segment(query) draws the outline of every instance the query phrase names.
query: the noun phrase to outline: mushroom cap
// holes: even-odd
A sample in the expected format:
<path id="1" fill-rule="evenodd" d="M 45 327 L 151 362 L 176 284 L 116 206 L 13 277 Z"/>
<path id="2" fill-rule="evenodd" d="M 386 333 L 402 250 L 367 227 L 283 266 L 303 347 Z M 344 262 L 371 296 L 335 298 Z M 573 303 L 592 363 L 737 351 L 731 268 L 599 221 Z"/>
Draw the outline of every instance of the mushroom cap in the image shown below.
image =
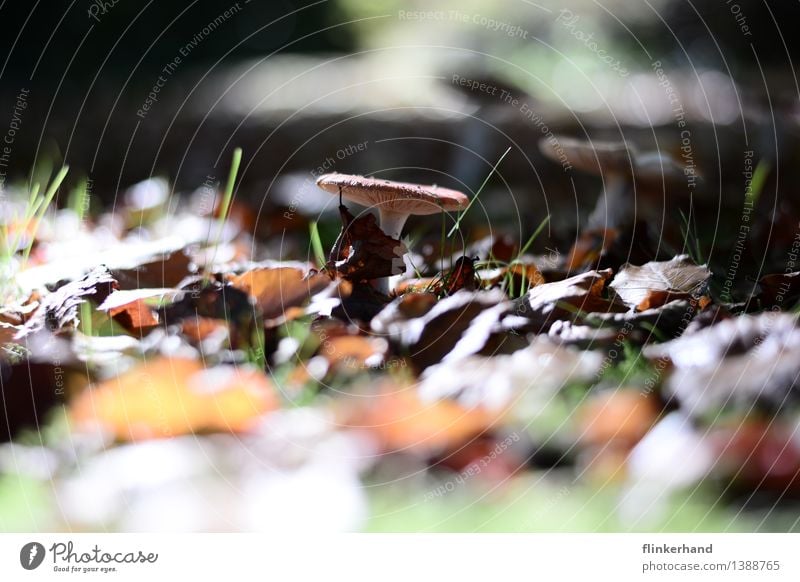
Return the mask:
<path id="1" fill-rule="evenodd" d="M 330 193 L 337 194 L 341 191 L 343 197 L 358 204 L 369 207 L 376 207 L 385 212 L 413 215 L 426 215 L 439 213 L 443 211 L 454 211 L 466 209 L 470 199 L 462 192 L 433 185 L 421 185 L 346 174 L 333 173 L 320 176 L 316 182 L 317 186 Z"/>
<path id="2" fill-rule="evenodd" d="M 556 139 L 544 138 L 539 141 L 540 150 L 545 156 L 554 161 L 561 162 L 565 159 L 578 170 L 600 176 L 604 171 L 620 173 L 630 173 L 636 154 L 635 150 L 622 142 L 592 141 L 561 137 L 556 137 Z"/>
<path id="3" fill-rule="evenodd" d="M 675 188 L 686 187 L 687 177 L 683 166 L 670 155 L 658 152 L 650 152 L 639 155 L 635 161 L 635 177 L 638 185 L 651 188 L 660 189 L 662 185 L 668 188 Z M 694 177 L 700 181 L 702 177 L 697 171 L 693 170 Z"/>
<path id="4" fill-rule="evenodd" d="M 555 140 L 544 138 L 539 142 L 540 149 L 545 156 L 554 161 L 561 162 L 565 159 L 578 170 L 596 175 L 611 174 L 623 175 L 628 179 L 633 178 L 638 186 L 659 190 L 663 185 L 669 188 L 678 188 L 685 185 L 686 179 L 683 167 L 670 154 L 656 151 L 641 153 L 632 145 L 625 142 L 591 141 L 560 137 Z M 695 170 L 694 176 L 701 178 Z"/>

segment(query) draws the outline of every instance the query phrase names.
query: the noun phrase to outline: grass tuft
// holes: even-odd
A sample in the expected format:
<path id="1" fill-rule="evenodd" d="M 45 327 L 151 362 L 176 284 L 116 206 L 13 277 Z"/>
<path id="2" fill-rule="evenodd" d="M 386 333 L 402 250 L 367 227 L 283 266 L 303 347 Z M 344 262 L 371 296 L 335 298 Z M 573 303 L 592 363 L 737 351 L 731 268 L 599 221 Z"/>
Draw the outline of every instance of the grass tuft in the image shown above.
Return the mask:
<path id="1" fill-rule="evenodd" d="M 214 252 L 210 261 L 207 261 L 203 272 L 203 280 L 207 282 L 210 278 L 210 270 L 215 262 L 217 251 L 229 213 L 235 184 L 242 158 L 242 149 L 237 147 L 233 153 L 230 170 L 223 195 L 219 212 L 217 227 L 217 233 L 213 244 Z"/>

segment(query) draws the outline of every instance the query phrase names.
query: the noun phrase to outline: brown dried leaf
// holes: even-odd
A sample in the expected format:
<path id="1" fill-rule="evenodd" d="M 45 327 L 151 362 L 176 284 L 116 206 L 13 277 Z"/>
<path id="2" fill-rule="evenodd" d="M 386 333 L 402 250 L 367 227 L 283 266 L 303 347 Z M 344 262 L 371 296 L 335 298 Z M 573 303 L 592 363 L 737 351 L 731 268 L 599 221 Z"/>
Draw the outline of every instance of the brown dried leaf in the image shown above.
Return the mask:
<path id="1" fill-rule="evenodd" d="M 17 340 L 32 333 L 46 328 L 51 331 L 58 331 L 68 327 L 75 327 L 79 322 L 78 311 L 79 307 L 88 297 L 100 305 L 117 287 L 117 282 L 106 267 L 98 267 L 81 279 L 65 284 L 42 299 L 39 307 L 25 325 L 16 335 Z"/>
<path id="2" fill-rule="evenodd" d="M 230 278 L 231 285 L 251 296 L 261 311 L 265 319 L 273 319 L 283 315 L 290 307 L 298 307 L 306 303 L 310 297 L 326 288 L 331 282 L 329 277 L 321 273 L 311 272 L 295 267 L 260 267 Z"/>
<path id="3" fill-rule="evenodd" d="M 791 314 L 766 313 L 755 316 L 746 315 L 723 320 L 711 326 L 662 344 L 645 348 L 645 356 L 657 361 L 656 368 L 668 370 L 666 386 L 668 392 L 675 397 L 691 416 L 717 415 L 723 410 L 748 411 L 754 405 L 772 412 L 798 400 L 800 371 L 800 330 Z"/>
<path id="4" fill-rule="evenodd" d="M 791 307 L 800 296 L 800 271 L 795 272 L 774 274 L 766 275 L 759 280 L 759 292 L 757 296 L 763 308 L 770 308 L 777 307 L 787 309 Z"/>
<path id="5" fill-rule="evenodd" d="M 668 261 L 651 261 L 641 266 L 625 265 L 609 286 L 624 303 L 635 308 L 639 306 L 656 306 L 672 298 L 681 299 L 687 296 L 698 297 L 705 292 L 711 272 L 705 265 L 699 266 L 693 263 L 687 255 L 679 255 Z M 666 295 L 650 295 L 657 292 L 666 292 Z"/>
<path id="6" fill-rule="evenodd" d="M 124 305 L 110 309 L 108 313 L 115 321 L 128 331 L 135 334 L 141 334 L 147 332 L 159 324 L 158 319 L 153 309 L 142 300 L 140 299 Z"/>
<path id="7" fill-rule="evenodd" d="M 533 331 L 546 332 L 555 321 L 580 319 L 589 314 L 623 313 L 629 311 L 627 307 L 605 298 L 602 295 L 606 282 L 612 275 L 610 268 L 602 271 L 593 270 L 561 281 L 546 283 L 531 288 L 525 296 L 516 301 L 515 313 L 530 320 Z"/>
<path id="8" fill-rule="evenodd" d="M 365 282 L 403 273 L 405 266 L 402 256 L 408 251 L 401 241 L 394 239 L 383 232 L 372 214 L 366 214 L 356 219 L 344 206 L 340 206 L 343 227 L 331 251 L 327 268 L 338 273 L 341 277 L 354 282 Z"/>
<path id="9" fill-rule="evenodd" d="M 475 290 L 476 286 L 476 275 L 474 265 L 476 260 L 463 255 L 458 259 L 450 272 L 444 279 L 444 293 L 449 296 L 462 289 L 469 291 Z"/>
<path id="10" fill-rule="evenodd" d="M 608 253 L 619 236 L 619 231 L 613 228 L 607 229 L 597 228 L 599 229 L 589 229 L 581 233 L 580 237 L 576 240 L 568 254 L 566 266 L 569 270 L 578 270 L 584 267 L 596 265 L 601 257 Z"/>
<path id="11" fill-rule="evenodd" d="M 410 360 L 420 369 L 442 361 L 445 357 L 478 353 L 488 345 L 493 334 L 500 331 L 498 325 L 500 318 L 511 309 L 511 304 L 500 290 L 471 292 L 460 291 L 437 302 L 420 316 L 407 317 L 403 306 L 409 307 L 407 296 L 396 299 L 372 320 L 372 331 L 387 335 L 391 341 L 408 351 Z M 425 296 L 420 294 L 413 298 L 420 299 Z"/>
<path id="12" fill-rule="evenodd" d="M 252 336 L 254 321 L 254 307 L 249 296 L 244 292 L 230 285 L 224 285 L 217 283 L 206 284 L 201 280 L 196 280 L 188 287 L 181 289 L 184 293 L 182 298 L 160 311 L 164 325 L 170 325 L 179 323 L 186 319 L 193 319 L 198 317 L 222 320 L 227 323 L 231 330 L 231 343 L 234 348 L 248 341 Z"/>
<path id="13" fill-rule="evenodd" d="M 184 251 L 180 250 L 171 253 L 167 253 L 148 258 L 147 261 L 133 268 L 115 269 L 112 272 L 119 282 L 119 288 L 123 290 L 137 290 L 145 288 L 170 288 L 178 286 L 185 278 L 191 275 L 191 259 Z"/>

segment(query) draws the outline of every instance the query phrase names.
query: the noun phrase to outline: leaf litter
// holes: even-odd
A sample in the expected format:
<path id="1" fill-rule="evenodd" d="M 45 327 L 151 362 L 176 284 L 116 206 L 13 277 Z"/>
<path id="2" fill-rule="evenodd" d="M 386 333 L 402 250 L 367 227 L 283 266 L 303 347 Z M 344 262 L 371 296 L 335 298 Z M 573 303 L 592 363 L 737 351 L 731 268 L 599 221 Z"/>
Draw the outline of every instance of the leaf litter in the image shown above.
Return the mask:
<path id="1" fill-rule="evenodd" d="M 436 244 L 415 251 L 411 243 L 384 234 L 372 213 L 356 216 L 340 206 L 341 229 L 324 264 L 290 260 L 269 250 L 277 239 L 300 260 L 311 247 L 305 229 L 265 228 L 253 242 L 247 206 L 235 205 L 239 218 L 227 220 L 230 207 L 203 217 L 166 213 L 164 202 L 141 204 L 144 195 L 132 197 L 124 211 L 138 221 L 117 227 L 115 244 L 54 264 L 46 240 L 16 277 L 0 319 L 2 386 L 6 422 L 0 440 L 19 441 L 53 423 L 52 415 L 60 410 L 71 436 L 114 446 L 107 464 L 97 450 L 85 452 L 91 475 L 82 477 L 73 461 L 63 460 L 55 490 L 60 499 L 79 498 L 88 478 L 102 481 L 109 467 L 161 455 L 176 462 L 175 473 L 163 477 L 179 496 L 192 476 L 209 470 L 207 452 L 266 507 L 274 507 L 258 489 L 311 491 L 320 477 L 341 488 L 328 498 L 347 502 L 354 513 L 365 511 L 359 492 L 365 470 L 422 466 L 434 476 L 448 467 L 468 467 L 479 451 L 491 451 L 510 433 L 518 436 L 512 465 L 492 473 L 504 479 L 547 450 L 567 470 L 596 479 L 615 478 L 625 485 L 663 475 L 664 466 L 649 458 L 662 447 L 677 459 L 692 447 L 706 452 L 671 481 L 679 488 L 718 478 L 746 491 L 765 483 L 774 492 L 800 464 L 795 447 L 781 457 L 778 445 L 787 443 L 797 418 L 800 335 L 792 309 L 798 298 L 796 272 L 762 275 L 746 305 L 722 302 L 713 292 L 714 272 L 685 255 L 655 257 L 634 225 L 586 231 L 566 254 L 525 255 L 529 247 L 504 234 L 467 240 L 455 254 Z M 288 482 L 257 469 L 249 477 L 245 459 L 225 458 L 230 438 L 243 443 L 266 464 L 283 467 Z M 116 520 L 135 526 L 133 515 L 116 515 L 109 504 L 104 513 L 71 516 L 90 528 Z M 342 459 L 355 453 L 370 461 L 325 464 L 327 454 Z M 780 463 L 781 477 L 769 466 L 754 462 L 748 451 Z M 272 429 L 308 445 L 304 451 L 285 445 Z M 177 459 L 185 453 L 197 466 L 179 470 Z M 134 479 L 126 485 L 147 492 L 149 486 Z M 636 256 L 619 251 L 636 240 Z M 388 295 L 377 281 L 392 277 Z M 556 241 L 536 241 L 538 249 L 547 248 Z M 762 415 L 775 415 L 775 422 L 764 425 Z M 330 523 L 353 525 L 340 515 Z"/>

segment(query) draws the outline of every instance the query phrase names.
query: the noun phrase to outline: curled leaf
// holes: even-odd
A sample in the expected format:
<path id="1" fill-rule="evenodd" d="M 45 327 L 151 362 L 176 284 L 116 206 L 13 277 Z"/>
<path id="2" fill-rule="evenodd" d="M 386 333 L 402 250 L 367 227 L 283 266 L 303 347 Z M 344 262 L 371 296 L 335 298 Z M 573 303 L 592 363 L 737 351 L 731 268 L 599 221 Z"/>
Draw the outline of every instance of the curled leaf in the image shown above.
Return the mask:
<path id="1" fill-rule="evenodd" d="M 342 205 L 340 211 L 342 218 L 343 227 L 331 251 L 327 268 L 337 273 L 342 277 L 352 282 L 365 282 L 402 273 L 406 267 L 402 257 L 408 251 L 401 241 L 394 239 L 383 232 L 372 214 L 366 214 L 356 218 Z"/>

